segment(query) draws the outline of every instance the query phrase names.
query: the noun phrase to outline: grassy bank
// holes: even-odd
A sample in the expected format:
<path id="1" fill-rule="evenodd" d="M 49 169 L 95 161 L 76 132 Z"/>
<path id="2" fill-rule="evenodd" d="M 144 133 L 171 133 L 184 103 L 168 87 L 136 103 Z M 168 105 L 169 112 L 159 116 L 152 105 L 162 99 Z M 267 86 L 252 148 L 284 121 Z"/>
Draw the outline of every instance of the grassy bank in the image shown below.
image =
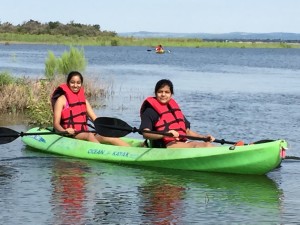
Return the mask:
<path id="1" fill-rule="evenodd" d="M 108 37 L 110 36 L 96 37 L 78 36 L 74 35 L 70 36 L 58 35 L 52 35 L 44 34 L 40 35 L 24 34 L 4 33 L 0 33 L 0 43 L 5 44 L 27 43 L 30 44 L 58 44 L 69 45 L 92 46 L 138 46 L 153 47 L 157 45 L 157 44 L 161 44 L 166 47 L 183 47 L 206 48 L 300 48 L 300 43 L 267 42 L 245 42 L 223 41 L 204 41 L 200 39 L 192 38 L 194 39 L 180 38 L 145 38 L 123 37 Z"/>
<path id="2" fill-rule="evenodd" d="M 0 72 L 0 114 L 26 114 L 32 124 L 47 125 L 51 125 L 52 121 L 52 108 L 50 100 L 52 94 L 56 87 L 57 87 L 62 83 L 66 82 L 66 75 L 73 71 L 85 71 L 87 61 L 86 60 L 83 49 L 78 49 L 74 47 L 70 47 L 70 51 L 66 51 L 62 53 L 61 57 L 56 57 L 52 51 L 48 52 L 48 57 L 45 62 L 45 78 L 41 79 L 31 79 L 27 77 L 19 78 L 14 77 L 8 72 Z M 84 81 L 85 95 L 90 101 L 93 107 L 103 106 L 105 104 L 92 104 L 101 97 L 103 101 L 106 96 L 112 93 L 109 87 L 101 82 L 100 88 L 96 79 L 91 80 L 89 77 L 85 77 Z"/>
<path id="3" fill-rule="evenodd" d="M 39 80 L 35 79 L 23 78 L 15 78 L 9 74 L 2 72 L 0 75 L 0 114 L 9 114 L 7 115 L 23 114 L 27 117 L 31 124 L 46 125 L 52 125 L 52 109 L 50 101 L 50 97 L 57 86 L 66 81 L 64 76 L 59 77 L 55 79 L 50 82 L 48 80 L 44 79 Z M 92 81 L 85 79 L 84 87 L 86 95 L 94 108 L 100 105 L 98 104 L 93 104 L 100 98 L 105 99 L 106 96 L 109 95 L 109 88 L 105 87 L 99 88 L 94 81 Z"/>

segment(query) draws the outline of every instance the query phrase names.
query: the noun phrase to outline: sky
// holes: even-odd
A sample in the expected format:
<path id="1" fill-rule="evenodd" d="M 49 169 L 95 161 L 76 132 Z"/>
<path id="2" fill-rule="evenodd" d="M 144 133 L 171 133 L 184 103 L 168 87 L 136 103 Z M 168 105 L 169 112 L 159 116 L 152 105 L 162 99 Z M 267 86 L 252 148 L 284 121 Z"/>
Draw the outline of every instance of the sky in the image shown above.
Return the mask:
<path id="1" fill-rule="evenodd" d="M 92 25 L 96 24 L 100 25 L 101 30 L 114 31 L 118 33 L 125 32 L 136 32 L 140 31 L 157 32 L 186 33 L 214 33 L 245 32 L 258 33 L 281 32 L 300 33 L 300 0 L 0 0 L 0 23 L 9 22 L 16 26 L 31 19 L 44 23 L 59 21 L 64 24 L 74 21 L 75 23 L 88 24 Z"/>

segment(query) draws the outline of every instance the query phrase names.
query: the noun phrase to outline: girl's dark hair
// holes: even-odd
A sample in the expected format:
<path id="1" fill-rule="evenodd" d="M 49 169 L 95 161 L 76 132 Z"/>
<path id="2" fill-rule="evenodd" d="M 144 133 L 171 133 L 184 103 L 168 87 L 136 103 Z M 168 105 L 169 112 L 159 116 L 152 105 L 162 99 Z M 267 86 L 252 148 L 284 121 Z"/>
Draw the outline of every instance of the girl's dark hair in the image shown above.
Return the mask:
<path id="1" fill-rule="evenodd" d="M 174 94 L 173 85 L 171 81 L 167 79 L 161 79 L 163 80 L 159 80 L 156 84 L 155 89 L 155 93 L 157 93 L 159 89 L 163 88 L 165 86 L 169 86 L 172 96 Z"/>
<path id="2" fill-rule="evenodd" d="M 69 82 L 72 78 L 72 77 L 77 76 L 79 76 L 82 84 L 83 82 L 83 77 L 81 73 L 77 71 L 72 71 L 68 74 L 67 81 L 67 85 Z"/>

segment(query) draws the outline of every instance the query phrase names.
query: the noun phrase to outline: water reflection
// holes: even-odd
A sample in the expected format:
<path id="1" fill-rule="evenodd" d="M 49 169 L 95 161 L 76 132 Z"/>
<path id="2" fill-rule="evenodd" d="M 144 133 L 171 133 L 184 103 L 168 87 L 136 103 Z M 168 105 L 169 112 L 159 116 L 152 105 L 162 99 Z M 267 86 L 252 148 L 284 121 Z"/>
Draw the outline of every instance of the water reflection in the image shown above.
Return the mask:
<path id="1" fill-rule="evenodd" d="M 6 126 L 10 126 L 10 127 L 14 125 L 26 124 L 28 120 L 26 117 L 26 115 L 22 113 L 18 114 L 2 114 L 1 112 L 0 125 L 1 126 L 5 127 Z M 21 127 L 24 129 L 24 126 Z M 15 127 L 19 128 L 18 126 Z M 18 129 L 17 131 L 19 131 Z"/>
<path id="2" fill-rule="evenodd" d="M 148 180 L 144 185 L 139 188 L 140 195 L 141 201 L 140 209 L 145 217 L 144 221 L 153 224 L 161 225 L 168 224 L 177 224 L 181 220 L 182 216 L 183 208 L 183 204 L 185 197 L 185 192 L 186 188 L 184 186 L 177 183 L 172 179 L 168 178 L 164 178 L 159 180 L 153 179 Z"/>
<path id="3" fill-rule="evenodd" d="M 58 159 L 54 163 L 51 181 L 52 185 L 52 198 L 50 203 L 52 207 L 54 218 L 54 224 L 84 224 L 86 209 L 86 184 L 85 175 L 90 169 L 84 164 L 78 161 L 70 161 Z"/>
<path id="4" fill-rule="evenodd" d="M 172 171 L 167 172 L 155 171 L 157 172 L 144 171 L 143 175 L 145 182 L 139 187 L 140 207 L 139 211 L 142 212 L 143 222 L 151 222 L 151 224 L 177 224 L 198 223 L 210 221 L 229 221 L 239 223 L 250 223 L 264 221 L 264 218 L 267 214 L 269 222 L 273 222 L 277 223 L 280 219 L 282 211 L 281 206 L 281 201 L 283 198 L 283 192 L 278 188 L 276 183 L 266 176 L 245 176 L 225 174 L 199 173 L 198 172 Z"/>
<path id="5" fill-rule="evenodd" d="M 5 165 L 0 165 L 0 187 L 3 186 L 9 185 L 10 182 L 13 177 L 13 174 L 17 172 L 12 168 Z"/>
<path id="6" fill-rule="evenodd" d="M 38 180 L 30 179 L 31 185 L 22 183 L 21 193 L 25 193 L 23 188 L 40 187 L 39 192 L 43 198 L 34 198 L 35 205 L 42 205 L 47 212 L 51 211 L 49 220 L 50 224 L 155 224 L 159 225 L 170 224 L 192 224 L 213 223 L 220 220 L 228 224 L 232 223 L 243 224 L 256 224 L 263 222 L 278 224 L 282 216 L 282 206 L 283 192 L 272 179 L 266 176 L 248 176 L 224 174 L 203 173 L 191 171 L 186 171 L 148 168 L 136 166 L 128 166 L 92 161 L 63 158 L 51 158 L 51 160 L 36 160 L 34 171 L 42 171 L 47 176 L 39 176 Z M 25 154 L 36 154 L 41 157 L 50 155 L 26 150 Z M 41 182 L 50 183 L 51 192 L 49 196 L 47 186 L 39 186 Z M 26 160 L 22 160 L 28 171 L 31 166 Z M 50 210 L 44 203 L 46 198 L 49 203 Z M 13 202 L 23 201 L 17 197 Z M 21 202 L 22 206 L 28 203 Z M 46 168 L 43 162 L 47 162 Z M 23 200 L 28 201 L 28 197 Z"/>

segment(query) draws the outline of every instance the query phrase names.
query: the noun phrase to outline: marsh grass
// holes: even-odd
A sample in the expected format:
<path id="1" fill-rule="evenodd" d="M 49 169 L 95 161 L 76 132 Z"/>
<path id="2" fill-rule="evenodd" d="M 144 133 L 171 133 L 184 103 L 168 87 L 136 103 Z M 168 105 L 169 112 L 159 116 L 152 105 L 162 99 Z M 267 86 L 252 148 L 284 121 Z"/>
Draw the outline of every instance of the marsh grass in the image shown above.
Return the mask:
<path id="1" fill-rule="evenodd" d="M 84 71 L 85 69 L 87 64 L 87 60 L 85 58 L 84 54 L 84 50 L 82 47 L 81 49 L 70 46 L 70 51 L 65 51 L 58 60 L 58 73 L 64 74 L 68 74 L 71 70 Z"/>
<path id="2" fill-rule="evenodd" d="M 57 69 L 57 65 L 58 63 L 57 59 L 52 51 L 48 51 L 48 57 L 45 62 L 45 76 L 47 79 L 51 79 L 53 78 L 55 74 Z"/>
<path id="3" fill-rule="evenodd" d="M 146 38 L 124 37 L 119 37 L 101 36 L 97 37 L 83 36 L 72 35 L 68 36 L 43 34 L 39 35 L 21 34 L 4 33 L 0 33 L 0 38 L 1 42 L 8 44 L 12 43 L 55 44 L 87 46 L 144 46 L 154 48 L 157 44 L 161 44 L 166 47 L 184 47 L 207 48 L 300 48 L 300 43 L 266 42 L 228 41 L 204 41 L 199 38 Z"/>
<path id="4" fill-rule="evenodd" d="M 65 82 L 66 77 L 62 76 L 58 76 L 53 80 L 43 79 L 35 80 L 24 78 L 22 82 L 14 82 L 0 85 L 0 110 L 1 114 L 15 115 L 16 114 L 25 114 L 28 119 L 30 124 L 37 124 L 43 126 L 48 126 L 52 124 L 52 108 L 50 98 L 52 94 L 56 87 Z M 84 85 L 87 99 L 93 102 L 93 108 L 100 105 L 95 103 L 100 99 L 104 99 L 110 92 L 105 89 L 105 85 L 102 84 L 101 89 L 97 83 L 87 79 L 85 79 Z"/>
<path id="5" fill-rule="evenodd" d="M 87 63 L 87 61 L 85 57 L 83 48 L 79 49 L 71 46 L 69 51 L 65 51 L 60 57 L 56 58 L 53 52 L 48 52 L 48 57 L 45 62 L 45 79 L 34 80 L 27 78 L 15 78 L 7 72 L 0 72 L 0 114 L 14 114 L 25 113 L 29 118 L 31 124 L 38 124 L 43 126 L 52 124 L 52 115 L 51 96 L 53 92 L 58 86 L 66 81 L 66 76 L 63 74 L 69 74 L 70 71 L 84 71 Z M 99 107 L 104 106 L 97 103 L 99 98 L 103 99 L 112 92 L 101 81 L 101 85 L 99 88 L 99 82 L 93 81 L 86 77 L 83 84 L 85 91 L 86 97 L 91 103 L 92 107 Z"/>
<path id="6" fill-rule="evenodd" d="M 53 52 L 51 51 L 48 52 L 48 57 L 45 62 L 45 77 L 48 79 L 54 79 L 56 75 L 63 74 L 67 74 L 71 71 L 84 71 L 86 67 L 87 63 L 87 61 L 84 54 L 84 50 L 83 48 L 79 48 L 73 47 L 71 46 L 69 51 L 64 51 L 62 55 L 61 56 L 56 58 Z"/>
<path id="7" fill-rule="evenodd" d="M 21 85 L 14 83 L 10 83 L 12 84 L 1 85 L 0 88 L 0 109 L 1 113 L 15 114 L 18 113 L 24 113 L 24 112 L 28 105 L 28 99 L 23 97 L 29 92 L 27 91 L 29 91 L 26 85 Z"/>

